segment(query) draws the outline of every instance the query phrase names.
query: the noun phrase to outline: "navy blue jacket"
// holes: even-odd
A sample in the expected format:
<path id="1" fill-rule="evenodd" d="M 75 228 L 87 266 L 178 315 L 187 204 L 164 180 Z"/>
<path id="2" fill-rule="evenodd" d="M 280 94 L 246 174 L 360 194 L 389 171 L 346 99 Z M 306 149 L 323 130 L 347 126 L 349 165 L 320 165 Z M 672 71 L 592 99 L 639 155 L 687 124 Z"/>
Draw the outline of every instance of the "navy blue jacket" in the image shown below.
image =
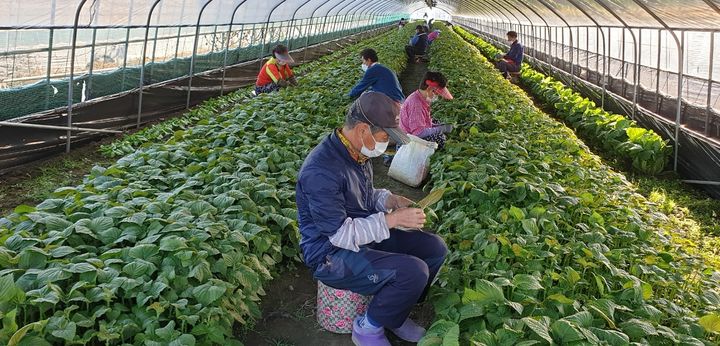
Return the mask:
<path id="1" fill-rule="evenodd" d="M 364 91 L 369 89 L 373 91 L 382 93 L 394 100 L 400 102 L 404 102 L 404 95 L 399 81 L 394 71 L 385 66 L 378 63 L 375 63 L 365 71 L 363 78 L 357 83 L 349 93 L 349 97 L 359 97 Z"/>
<path id="2" fill-rule="evenodd" d="M 321 263 L 325 260 L 325 256 L 337 249 L 329 240 L 343 224 L 347 218 L 364 218 L 383 210 L 376 205 L 379 191 L 373 188 L 373 172 L 370 160 L 361 165 L 353 159 L 334 130 L 309 154 L 299 172 L 296 190 L 296 199 L 301 237 L 300 245 L 306 265 L 314 270 Z"/>
<path id="3" fill-rule="evenodd" d="M 522 63 L 523 59 L 524 49 L 522 45 L 516 40 L 515 40 L 511 46 L 510 50 L 508 52 L 504 57 L 509 59 L 513 61 L 516 65 L 520 66 Z"/>
<path id="4" fill-rule="evenodd" d="M 418 34 L 417 34 L 411 38 L 410 45 L 414 47 L 414 51 L 417 53 L 423 53 L 423 54 L 427 51 L 428 45 L 428 37 L 427 33 L 422 32 L 424 33 Z"/>

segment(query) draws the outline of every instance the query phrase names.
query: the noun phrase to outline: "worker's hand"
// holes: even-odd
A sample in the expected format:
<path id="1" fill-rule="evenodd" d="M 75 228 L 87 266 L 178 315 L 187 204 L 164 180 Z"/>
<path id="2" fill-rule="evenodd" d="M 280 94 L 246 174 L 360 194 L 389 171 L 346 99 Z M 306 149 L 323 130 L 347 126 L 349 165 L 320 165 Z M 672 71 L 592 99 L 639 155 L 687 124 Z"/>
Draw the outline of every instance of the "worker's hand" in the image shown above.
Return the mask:
<path id="1" fill-rule="evenodd" d="M 298 84 L 297 80 L 294 76 L 289 79 L 289 81 L 290 85 L 295 86 L 299 85 Z"/>
<path id="2" fill-rule="evenodd" d="M 422 209 L 414 208 L 403 208 L 392 212 L 386 215 L 386 221 L 389 229 L 400 227 L 420 229 L 425 225 L 426 217 Z"/>
<path id="3" fill-rule="evenodd" d="M 280 80 L 276 83 L 281 87 L 286 87 L 288 86 L 288 82 L 285 80 Z"/>
<path id="4" fill-rule="evenodd" d="M 440 125 L 442 132 L 446 134 L 452 132 L 453 128 L 454 128 L 453 125 L 447 124 L 445 125 Z"/>
<path id="5" fill-rule="evenodd" d="M 393 194 L 391 194 L 387 199 L 385 203 L 385 208 L 388 210 L 396 210 L 402 208 L 406 208 L 413 204 L 413 201 L 405 197 Z"/>

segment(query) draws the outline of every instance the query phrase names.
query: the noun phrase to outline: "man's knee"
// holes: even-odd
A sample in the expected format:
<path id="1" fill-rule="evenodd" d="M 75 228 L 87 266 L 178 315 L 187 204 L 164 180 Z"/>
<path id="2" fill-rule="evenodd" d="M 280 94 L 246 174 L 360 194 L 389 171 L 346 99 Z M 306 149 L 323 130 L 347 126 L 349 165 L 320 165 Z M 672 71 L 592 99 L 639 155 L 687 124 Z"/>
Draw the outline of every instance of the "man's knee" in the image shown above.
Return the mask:
<path id="1" fill-rule="evenodd" d="M 508 66 L 507 62 L 503 61 L 499 61 L 501 62 L 498 62 L 497 67 L 501 72 L 507 72 L 508 68 Z"/>
<path id="2" fill-rule="evenodd" d="M 430 235 L 429 248 L 433 254 L 432 258 L 436 258 L 440 257 L 445 258 L 448 253 L 448 248 L 443 238 L 435 234 L 427 233 Z M 444 140 L 444 133 L 443 135 L 442 134 Z"/>
<path id="3" fill-rule="evenodd" d="M 418 287 L 418 289 L 422 289 L 429 278 L 429 269 L 426 262 L 416 257 L 407 255 L 398 260 L 397 273 L 397 280 L 402 284 L 410 285 L 412 287 Z"/>

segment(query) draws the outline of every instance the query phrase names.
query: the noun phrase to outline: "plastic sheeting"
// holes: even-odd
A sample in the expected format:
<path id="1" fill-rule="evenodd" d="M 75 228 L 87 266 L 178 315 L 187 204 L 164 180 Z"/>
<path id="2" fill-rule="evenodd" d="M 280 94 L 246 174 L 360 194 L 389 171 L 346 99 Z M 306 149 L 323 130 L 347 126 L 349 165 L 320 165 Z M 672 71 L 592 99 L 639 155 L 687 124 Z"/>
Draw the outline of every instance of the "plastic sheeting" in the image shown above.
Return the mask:
<path id="1" fill-rule="evenodd" d="M 558 1 L 540 0 L 479 0 L 459 1 L 441 0 L 436 2 L 437 7 L 453 15 L 479 17 L 512 22 L 517 20 L 538 25 L 587 25 L 591 22 L 583 12 L 587 13 L 602 26 L 621 26 L 624 21 L 628 26 L 645 27 L 661 27 L 665 24 L 672 28 L 683 29 L 717 29 L 720 18 L 720 3 L 716 0 L 562 0 Z M 427 5 L 425 1 L 396 0 L 392 1 L 368 0 L 193 0 L 161 0 L 158 5 L 155 23 L 161 25 L 190 25 L 195 23 L 202 8 L 207 4 L 200 23 L 207 24 L 229 23 L 234 9 L 241 5 L 234 22 L 239 23 L 258 23 L 266 21 L 271 17 L 275 21 L 335 15 L 343 15 L 363 13 L 381 13 L 386 14 L 411 13 Z M 71 26 L 80 0 L 46 0 L 42 1 L 0 0 L 3 10 L 0 14 L 0 25 L 8 27 Z M 82 8 L 80 19 L 81 25 L 100 26 L 144 25 L 153 0 L 86 0 Z"/>
<path id="2" fill-rule="evenodd" d="M 437 5 L 458 16 L 479 17 L 491 20 L 515 23 L 519 20 L 524 24 L 562 26 L 568 24 L 572 26 L 593 24 L 585 13 L 589 15 L 602 26 L 622 26 L 624 21 L 628 26 L 643 27 L 664 27 L 663 23 L 674 29 L 686 29 L 713 30 L 718 29 L 720 21 L 720 3 L 716 0 L 551 0 L 482 0 L 458 1 L 440 0 Z"/>
<path id="3" fill-rule="evenodd" d="M 47 157 L 63 151 L 65 147 L 65 131 L 0 126 L 0 175 L 20 165 Z M 135 127 L 138 111 L 138 89 L 131 91 L 102 97 L 75 107 L 73 125 L 77 127 L 120 130 Z M 190 104 L 195 105 L 209 98 L 217 96 L 222 92 L 227 93 L 254 83 L 261 60 L 241 63 L 231 66 L 224 71 L 216 70 L 194 76 Z M 185 109 L 188 86 L 187 78 L 182 78 L 163 83 L 155 84 L 144 89 L 142 108 L 142 123 L 154 122 L 172 115 Z M 291 52 L 297 63 L 311 61 L 369 37 L 391 29 L 383 27 L 297 50 Z M 59 108 L 30 116 L 25 122 L 30 124 L 61 126 L 66 125 L 66 109 Z M 96 139 L 102 135 L 86 132 L 74 132 L 71 140 L 74 145 Z"/>
<path id="4" fill-rule="evenodd" d="M 424 2 L 406 1 L 331 0 L 330 1 L 307 0 L 160 0 L 153 12 L 152 25 L 195 25 L 202 10 L 201 24 L 230 24 L 232 13 L 237 12 L 232 22 L 237 24 L 258 23 L 315 17 L 323 17 L 329 15 L 384 14 L 409 13 L 417 9 L 419 5 L 424 6 Z M 36 1 L 14 0 L 0 0 L 0 26 L 32 28 L 37 27 L 73 27 L 76 10 L 80 7 L 79 26 L 104 27 L 144 26 L 154 0 L 67 0 L 42 0 Z"/>
<path id="5" fill-rule="evenodd" d="M 685 179 L 697 181 L 720 182 L 720 141 L 703 136 L 697 128 L 703 125 L 707 110 L 682 102 L 682 125 L 678 134 L 678 163 L 677 170 Z M 536 68 L 545 74 L 550 75 L 575 89 L 600 104 L 604 98 L 605 110 L 629 116 L 633 114 L 633 84 L 624 78 L 616 78 L 611 74 L 607 76 L 606 92 L 604 97 L 602 88 L 595 84 L 602 79 L 601 73 L 595 70 L 585 68 L 581 65 L 575 65 L 575 71 L 582 79 L 573 78 L 569 73 L 569 62 L 556 62 L 553 69 L 546 63 L 552 56 L 530 48 L 525 52 L 531 57 L 527 60 Z M 637 96 L 638 106 L 635 110 L 635 119 L 642 127 L 651 129 L 666 139 L 675 139 L 675 128 L 676 100 L 666 95 L 657 95 L 655 91 L 639 87 Z M 501 47 L 502 38 L 498 35 L 482 32 L 468 25 L 470 30 Z M 720 198 L 720 187 L 711 185 L 698 185 L 716 198 Z M 709 135 L 720 136 L 720 124 L 717 120 L 712 123 L 715 126 Z M 670 162 L 667 167 L 672 169 L 674 162 Z M 718 120 L 718 113 L 712 115 Z M 615 59 L 613 62 L 619 65 L 619 61 Z M 612 65 L 609 71 L 613 71 Z"/>

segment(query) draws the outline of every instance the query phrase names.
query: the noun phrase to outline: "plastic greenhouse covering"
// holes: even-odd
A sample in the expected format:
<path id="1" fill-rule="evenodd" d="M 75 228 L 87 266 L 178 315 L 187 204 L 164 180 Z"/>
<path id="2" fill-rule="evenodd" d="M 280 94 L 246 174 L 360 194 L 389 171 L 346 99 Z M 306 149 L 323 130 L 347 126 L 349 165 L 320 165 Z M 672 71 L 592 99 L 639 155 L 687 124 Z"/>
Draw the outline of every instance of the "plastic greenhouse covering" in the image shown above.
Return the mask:
<path id="1" fill-rule="evenodd" d="M 142 115 L 154 99 L 148 90 L 163 90 L 154 97 L 173 95 L 175 108 L 158 105 L 150 114 L 193 104 L 251 82 L 254 72 L 275 44 L 283 43 L 306 58 L 315 56 L 331 42 L 372 30 L 392 27 L 402 16 L 422 18 L 425 13 L 463 25 L 502 46 L 505 31 L 518 30 L 531 63 L 593 95 L 595 99 L 655 129 L 673 143 L 675 151 L 673 169 L 695 172 L 693 180 L 720 185 L 720 92 L 720 0 L 485 0 L 463 1 L 429 0 L 423 1 L 331 0 L 44 0 L 38 1 L 0 0 L 0 105 L 0 120 L 19 122 L 45 121 L 57 125 L 77 124 L 122 129 L 140 121 Z M 98 119 L 72 122 L 73 107 L 81 111 L 114 96 L 122 95 L 138 109 L 126 109 L 124 123 Z M 24 143 L 71 141 L 73 135 L 48 130 L 45 139 L 24 139 Z M 237 65 L 244 65 L 244 72 L 237 74 Z M 13 131 L 4 125 L 0 131 Z"/>

